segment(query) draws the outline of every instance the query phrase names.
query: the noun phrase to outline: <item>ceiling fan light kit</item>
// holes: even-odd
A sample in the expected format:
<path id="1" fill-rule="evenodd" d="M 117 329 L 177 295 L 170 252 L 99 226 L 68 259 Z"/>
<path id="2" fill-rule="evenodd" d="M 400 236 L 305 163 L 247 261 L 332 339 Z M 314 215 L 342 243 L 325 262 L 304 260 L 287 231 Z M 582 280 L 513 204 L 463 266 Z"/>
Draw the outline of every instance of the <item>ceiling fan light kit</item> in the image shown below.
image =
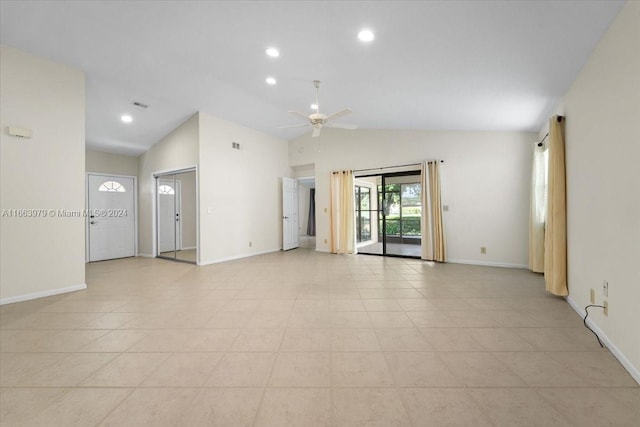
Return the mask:
<path id="1" fill-rule="evenodd" d="M 320 135 L 322 127 L 329 127 L 345 129 L 357 129 L 357 126 L 352 124 L 346 124 L 333 122 L 333 120 L 339 117 L 345 116 L 353 112 L 349 109 L 344 109 L 332 114 L 328 115 L 320 113 L 319 92 L 320 80 L 314 80 L 313 83 L 316 89 L 316 103 L 314 104 L 316 112 L 309 115 L 304 114 L 298 111 L 289 111 L 289 113 L 308 121 L 308 123 L 284 126 L 280 127 L 281 129 L 288 128 L 312 126 L 313 128 L 312 137 L 317 137 Z"/>

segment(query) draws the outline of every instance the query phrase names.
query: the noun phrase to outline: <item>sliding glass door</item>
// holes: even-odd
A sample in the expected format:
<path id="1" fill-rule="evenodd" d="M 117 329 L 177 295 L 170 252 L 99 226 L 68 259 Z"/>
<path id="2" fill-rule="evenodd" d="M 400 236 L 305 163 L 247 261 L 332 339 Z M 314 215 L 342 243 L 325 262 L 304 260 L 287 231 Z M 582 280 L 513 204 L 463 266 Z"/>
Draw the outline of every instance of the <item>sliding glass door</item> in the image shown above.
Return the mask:
<path id="1" fill-rule="evenodd" d="M 197 263 L 197 250 L 196 175 L 195 170 L 185 170 L 172 173 L 164 174 L 156 176 L 156 227 L 157 257 L 192 263 Z"/>
<path id="2" fill-rule="evenodd" d="M 375 185 L 363 192 L 363 187 L 356 184 L 356 229 L 358 245 L 358 253 L 419 258 L 421 253 L 421 213 L 422 215 L 420 172 L 413 171 L 390 174 L 362 177 L 358 177 L 356 181 Z M 370 234 L 363 233 L 362 230 L 368 230 Z"/>

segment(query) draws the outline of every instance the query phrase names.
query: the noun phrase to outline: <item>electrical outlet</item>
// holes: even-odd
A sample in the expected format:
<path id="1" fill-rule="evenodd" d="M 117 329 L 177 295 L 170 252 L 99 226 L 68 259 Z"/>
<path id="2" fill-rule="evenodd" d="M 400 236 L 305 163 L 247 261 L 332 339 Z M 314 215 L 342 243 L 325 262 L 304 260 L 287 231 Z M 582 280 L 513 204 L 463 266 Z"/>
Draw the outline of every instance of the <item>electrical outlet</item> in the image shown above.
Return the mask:
<path id="1" fill-rule="evenodd" d="M 591 304 L 595 304 L 595 289 L 591 288 L 590 291 L 590 302 Z"/>
<path id="2" fill-rule="evenodd" d="M 603 283 L 603 295 L 604 297 L 608 297 L 608 291 L 609 285 L 607 280 L 604 280 Z"/>
<path id="3" fill-rule="evenodd" d="M 485 247 L 480 247 L 480 253 L 482 254 L 486 254 L 487 252 L 487 248 Z"/>
<path id="4" fill-rule="evenodd" d="M 603 303 L 603 312 L 605 316 L 608 316 L 608 302 L 605 300 Z"/>

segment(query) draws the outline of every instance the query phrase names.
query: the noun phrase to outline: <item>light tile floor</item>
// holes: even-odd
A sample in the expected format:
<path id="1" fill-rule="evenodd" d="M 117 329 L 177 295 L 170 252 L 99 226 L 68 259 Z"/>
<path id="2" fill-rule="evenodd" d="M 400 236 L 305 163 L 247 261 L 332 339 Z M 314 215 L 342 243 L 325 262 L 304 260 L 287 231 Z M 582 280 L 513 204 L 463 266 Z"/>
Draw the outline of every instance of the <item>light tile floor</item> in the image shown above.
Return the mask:
<path id="1" fill-rule="evenodd" d="M 607 350 L 603 350 L 564 300 L 546 295 L 541 277 L 524 270 L 430 263 L 406 259 L 322 254 L 302 249 L 203 267 L 155 259 L 124 259 L 87 265 L 88 290 L 0 307 L 0 366 L 0 423 L 4 426 L 280 426 L 472 426 L 640 426 L 640 388 Z"/>

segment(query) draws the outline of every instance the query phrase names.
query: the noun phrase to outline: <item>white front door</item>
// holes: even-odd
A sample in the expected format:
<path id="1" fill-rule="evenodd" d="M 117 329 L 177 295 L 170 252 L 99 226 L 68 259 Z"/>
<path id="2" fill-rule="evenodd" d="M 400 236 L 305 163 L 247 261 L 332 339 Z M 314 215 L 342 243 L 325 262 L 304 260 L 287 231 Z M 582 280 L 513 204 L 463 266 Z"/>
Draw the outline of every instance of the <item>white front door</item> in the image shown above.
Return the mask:
<path id="1" fill-rule="evenodd" d="M 298 236 L 298 183 L 296 179 L 282 177 L 283 217 L 283 250 L 287 250 L 299 247 Z"/>
<path id="2" fill-rule="evenodd" d="M 181 224 L 181 182 L 176 180 L 170 180 L 158 179 L 158 186 L 157 190 L 158 198 L 158 250 L 159 254 L 170 252 L 181 249 L 181 233 L 182 229 Z"/>
<path id="3" fill-rule="evenodd" d="M 135 256 L 135 180 L 131 177 L 124 177 L 90 174 L 88 178 L 88 199 L 89 261 L 96 261 Z"/>

